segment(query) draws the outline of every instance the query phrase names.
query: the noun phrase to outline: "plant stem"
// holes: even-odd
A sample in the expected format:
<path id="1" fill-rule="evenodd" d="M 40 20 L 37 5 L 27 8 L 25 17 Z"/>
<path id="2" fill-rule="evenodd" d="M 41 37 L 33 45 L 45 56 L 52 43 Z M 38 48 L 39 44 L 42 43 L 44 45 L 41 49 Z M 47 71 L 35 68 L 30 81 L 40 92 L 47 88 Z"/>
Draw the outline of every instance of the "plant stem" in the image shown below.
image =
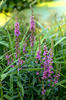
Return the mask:
<path id="1" fill-rule="evenodd" d="M 0 88 L 1 96 L 1 100 L 5 100 L 3 98 L 3 92 L 1 80 L 0 81 L 0 86 L 1 90 Z"/>
<path id="2" fill-rule="evenodd" d="M 13 76 L 14 75 L 10 74 L 10 91 L 12 97 L 13 95 Z"/>

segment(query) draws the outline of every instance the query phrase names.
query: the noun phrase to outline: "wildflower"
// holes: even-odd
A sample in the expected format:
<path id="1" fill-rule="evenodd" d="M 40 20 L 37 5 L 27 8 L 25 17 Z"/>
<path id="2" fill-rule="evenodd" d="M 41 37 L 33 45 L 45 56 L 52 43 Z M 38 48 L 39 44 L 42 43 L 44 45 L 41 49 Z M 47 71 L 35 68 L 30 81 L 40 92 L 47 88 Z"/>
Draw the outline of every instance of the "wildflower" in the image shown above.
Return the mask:
<path id="1" fill-rule="evenodd" d="M 21 65 L 25 62 L 19 58 L 17 64 L 17 65 Z"/>
<path id="2" fill-rule="evenodd" d="M 52 56 L 52 52 L 51 48 L 49 54 L 47 48 L 46 43 L 44 46 L 44 54 L 43 52 L 44 58 L 44 70 L 42 79 L 46 79 L 47 78 L 52 76 L 50 75 L 54 72 L 52 71 L 53 67 L 52 65 L 53 63 L 53 58 L 52 60 L 53 54 Z"/>
<path id="3" fill-rule="evenodd" d="M 36 72 L 36 75 L 39 75 L 39 72 Z"/>
<path id="4" fill-rule="evenodd" d="M 15 24 L 15 35 L 17 38 L 20 34 L 19 27 L 19 23 L 17 21 Z"/>
<path id="5" fill-rule="evenodd" d="M 9 57 L 10 56 L 6 55 L 6 59 L 9 59 Z"/>
<path id="6" fill-rule="evenodd" d="M 10 58 L 7 54 L 6 57 L 5 57 L 7 61 L 8 64 L 7 65 L 11 64 L 10 63 Z"/>
<path id="7" fill-rule="evenodd" d="M 23 53 L 26 53 L 26 48 L 27 44 L 25 43 L 24 42 Z"/>
<path id="8" fill-rule="evenodd" d="M 43 73 L 42 79 L 46 79 L 47 77 L 47 73 L 46 69 Z"/>
<path id="9" fill-rule="evenodd" d="M 34 16 L 31 16 L 30 21 L 30 29 L 31 33 L 30 40 L 31 47 L 33 48 L 34 44 L 34 40 L 35 40 L 33 33 L 35 30 L 35 25 Z"/>
<path id="10" fill-rule="evenodd" d="M 24 62 L 23 60 L 19 61 L 21 62 L 21 66 Z"/>
<path id="11" fill-rule="evenodd" d="M 41 95 L 45 95 L 46 90 L 44 88 L 41 93 L 43 94 Z"/>
<path id="12" fill-rule="evenodd" d="M 20 53 L 19 48 L 19 39 L 18 38 L 20 34 L 19 27 L 19 22 L 16 21 L 15 26 L 15 32 L 14 30 L 16 38 L 15 44 L 16 54 L 15 52 L 15 57 L 18 58 Z"/>
<path id="13" fill-rule="evenodd" d="M 34 43 L 34 36 L 31 32 L 30 41 L 31 46 L 33 49 Z"/>
<path id="14" fill-rule="evenodd" d="M 14 66 L 15 65 L 11 65 L 12 69 Z"/>
<path id="15" fill-rule="evenodd" d="M 31 16 L 30 23 L 30 30 L 34 32 L 35 30 L 35 25 L 34 16 Z"/>
<path id="16" fill-rule="evenodd" d="M 60 74 L 56 74 L 55 76 L 54 74 L 54 83 L 56 84 L 57 83 L 60 76 Z"/>
<path id="17" fill-rule="evenodd" d="M 16 59 L 17 57 L 17 52 L 15 55 Z"/>
<path id="18" fill-rule="evenodd" d="M 39 51 L 41 50 L 37 51 L 37 54 L 36 59 L 40 60 L 41 56 L 40 57 L 41 51 Z"/>
<path id="19" fill-rule="evenodd" d="M 47 65 L 49 65 L 48 60 L 48 52 L 46 44 L 44 46 L 44 54 L 43 52 L 44 58 L 44 70 L 43 74 L 42 79 L 46 79 L 47 77 L 48 70 L 47 70 L 49 66 Z"/>
<path id="20" fill-rule="evenodd" d="M 38 61 L 35 61 L 36 64 L 38 64 Z"/>
<path id="21" fill-rule="evenodd" d="M 17 69 L 19 70 L 17 71 L 19 71 L 23 68 L 22 67 Z"/>

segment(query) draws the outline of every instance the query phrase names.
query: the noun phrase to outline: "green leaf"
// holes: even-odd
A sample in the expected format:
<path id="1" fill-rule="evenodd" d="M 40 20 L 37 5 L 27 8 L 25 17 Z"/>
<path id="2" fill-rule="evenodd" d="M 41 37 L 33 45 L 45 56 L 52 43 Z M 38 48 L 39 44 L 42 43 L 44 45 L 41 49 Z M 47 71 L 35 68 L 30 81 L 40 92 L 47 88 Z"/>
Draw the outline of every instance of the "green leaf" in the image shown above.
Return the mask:
<path id="1" fill-rule="evenodd" d="M 9 48 L 9 47 L 8 43 L 4 41 L 0 41 L 0 44 L 8 48 Z"/>
<path id="2" fill-rule="evenodd" d="M 24 89 L 22 84 L 19 80 L 17 83 L 21 91 L 23 98 L 24 96 Z"/>
<path id="3" fill-rule="evenodd" d="M 9 100 L 10 100 L 10 96 L 6 95 L 4 95 L 4 98 L 8 99 Z"/>
<path id="4" fill-rule="evenodd" d="M 1 77 L 1 81 L 2 81 L 7 77 L 8 73 L 4 73 L 6 74 L 2 74 Z"/>
<path id="5" fill-rule="evenodd" d="M 12 68 L 6 73 L 1 74 L 1 81 L 2 81 L 12 72 L 17 68 Z M 9 68 L 9 67 L 10 66 L 6 67 Z"/>
<path id="6" fill-rule="evenodd" d="M 65 88 L 66 88 L 66 86 L 65 86 L 61 84 L 66 84 L 66 79 L 63 80 L 55 84 L 58 86 L 59 86 L 59 85 Z"/>
<path id="7" fill-rule="evenodd" d="M 64 37 L 57 42 L 56 43 L 54 46 L 54 47 L 61 43 L 65 38 L 66 40 L 66 37 Z"/>
<path id="8" fill-rule="evenodd" d="M 46 92 L 47 97 L 48 96 L 51 90 L 52 89 L 47 89 Z"/>

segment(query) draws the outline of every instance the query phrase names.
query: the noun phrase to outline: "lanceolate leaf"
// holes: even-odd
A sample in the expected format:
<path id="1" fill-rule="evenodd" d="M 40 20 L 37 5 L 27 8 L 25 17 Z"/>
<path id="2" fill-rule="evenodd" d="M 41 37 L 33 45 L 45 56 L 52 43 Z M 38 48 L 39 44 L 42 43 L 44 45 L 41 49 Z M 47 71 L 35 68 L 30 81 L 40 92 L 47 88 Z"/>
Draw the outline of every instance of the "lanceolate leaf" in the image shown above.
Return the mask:
<path id="1" fill-rule="evenodd" d="M 9 44 L 5 41 L 0 41 L 0 44 L 8 48 L 9 48 Z"/>
<path id="2" fill-rule="evenodd" d="M 62 41 L 66 39 L 66 37 L 61 38 L 57 43 L 56 41 L 56 44 L 54 46 L 54 47 L 61 43 Z"/>
<path id="3" fill-rule="evenodd" d="M 55 84 L 58 86 L 59 85 L 65 88 L 66 88 L 66 86 L 62 84 L 66 84 L 66 79 L 63 80 Z"/>

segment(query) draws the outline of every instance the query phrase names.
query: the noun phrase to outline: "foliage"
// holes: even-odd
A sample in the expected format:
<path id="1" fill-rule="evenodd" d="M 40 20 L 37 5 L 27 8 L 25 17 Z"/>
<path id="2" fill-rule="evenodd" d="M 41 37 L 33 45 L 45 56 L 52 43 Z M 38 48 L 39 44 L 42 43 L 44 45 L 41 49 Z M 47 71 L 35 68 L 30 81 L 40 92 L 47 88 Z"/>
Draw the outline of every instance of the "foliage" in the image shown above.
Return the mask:
<path id="1" fill-rule="evenodd" d="M 36 3 L 44 2 L 41 0 L 36 0 L 32 1 L 34 0 L 1 0 L 0 5 L 0 11 L 4 11 L 2 10 L 7 11 L 13 11 L 14 8 L 18 9 L 16 10 L 21 10 L 27 8 L 29 8 L 30 4 L 34 2 L 35 1 L 37 2 Z M 45 0 L 48 1 L 53 1 L 51 0 Z M 35 4 L 34 3 L 34 5 L 35 5 Z"/>
<path id="2" fill-rule="evenodd" d="M 29 41 L 28 42 L 31 33 L 29 27 L 29 23 L 25 21 L 25 24 L 24 21 L 26 18 L 24 15 L 22 19 L 20 14 L 18 18 L 18 19 L 20 23 L 20 30 L 21 34 L 20 39 L 20 45 L 19 43 L 20 50 L 24 49 L 23 48 L 23 45 L 25 41 L 25 37 L 27 41 L 27 45 L 28 54 L 27 52 L 27 57 L 26 59 L 26 54 L 23 54 L 23 53 L 21 50 L 21 58 L 26 61 L 21 67 L 23 68 L 22 70 L 18 71 L 18 66 L 16 66 L 13 68 L 9 67 L 13 64 L 15 65 L 15 64 L 18 60 L 19 59 L 15 59 L 14 55 L 15 51 L 15 44 L 14 27 L 14 23 L 15 18 L 10 19 L 10 21 L 4 25 L 4 26 L 0 28 L 0 33 L 3 35 L 0 35 L 0 46 L 1 50 L 0 57 L 0 99 L 3 100 L 5 99 L 10 100 L 29 100 L 41 100 L 43 97 L 41 93 L 42 83 L 39 79 L 40 78 L 42 74 L 42 70 L 43 70 L 40 66 L 40 62 L 39 64 L 35 64 L 35 59 L 37 51 L 39 47 L 39 35 L 40 37 L 41 51 L 43 52 L 44 39 L 46 39 L 47 45 L 50 50 L 51 44 L 54 53 L 53 62 L 53 66 L 55 66 L 54 71 L 55 71 L 61 67 L 61 71 L 60 74 L 61 76 L 59 82 L 55 84 L 55 87 L 47 87 L 45 98 L 45 99 L 52 100 L 65 100 L 65 93 L 66 85 L 65 87 L 66 82 L 65 78 L 66 78 L 65 74 L 66 60 L 66 43 L 65 38 L 66 40 L 65 31 L 65 19 L 63 16 L 63 20 L 56 20 L 56 17 L 54 22 L 50 23 L 49 27 L 48 28 L 45 24 L 44 26 L 40 24 L 41 23 L 35 20 L 36 24 L 36 29 L 34 34 L 36 38 L 35 46 L 34 47 L 33 54 L 31 53 L 31 49 Z M 13 55 L 14 59 L 14 61 L 9 65 L 8 66 L 5 57 L 8 52 L 9 52 Z M 38 77 L 36 74 L 36 73 L 38 70 L 40 74 Z M 7 47 L 8 51 L 6 49 Z M 51 42 L 52 41 L 54 42 Z"/>

